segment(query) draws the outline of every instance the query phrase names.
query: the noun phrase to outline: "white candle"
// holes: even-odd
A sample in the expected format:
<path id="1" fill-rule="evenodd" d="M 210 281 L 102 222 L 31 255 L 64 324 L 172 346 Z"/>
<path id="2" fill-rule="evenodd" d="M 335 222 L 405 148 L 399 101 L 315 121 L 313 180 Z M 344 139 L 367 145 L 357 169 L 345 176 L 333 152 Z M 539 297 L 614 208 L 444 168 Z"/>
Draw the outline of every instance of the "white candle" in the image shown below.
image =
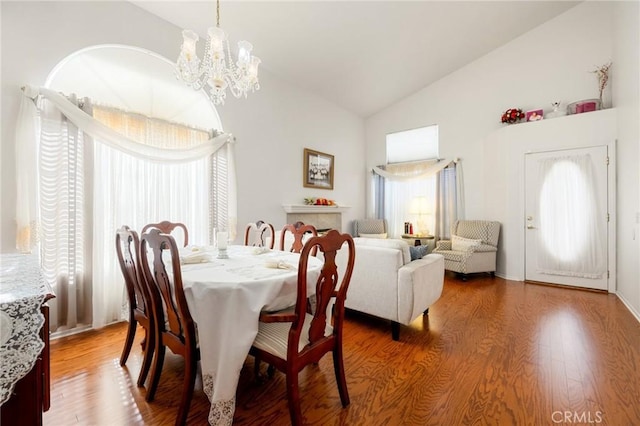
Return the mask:
<path id="1" fill-rule="evenodd" d="M 226 249 L 227 247 L 228 233 L 226 232 L 218 232 L 217 235 L 217 239 L 218 249 Z"/>

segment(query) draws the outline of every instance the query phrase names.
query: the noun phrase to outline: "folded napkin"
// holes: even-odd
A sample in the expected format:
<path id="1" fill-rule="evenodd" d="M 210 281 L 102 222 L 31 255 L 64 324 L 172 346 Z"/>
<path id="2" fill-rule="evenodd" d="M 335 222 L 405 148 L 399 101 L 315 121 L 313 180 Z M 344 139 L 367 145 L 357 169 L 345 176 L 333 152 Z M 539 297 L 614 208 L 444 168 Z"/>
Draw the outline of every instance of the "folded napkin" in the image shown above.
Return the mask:
<path id="1" fill-rule="evenodd" d="M 212 259 L 211 254 L 206 251 L 203 247 L 195 246 L 189 246 L 179 250 L 180 260 L 181 264 L 188 264 L 210 262 Z"/>
<path id="2" fill-rule="evenodd" d="M 270 252 L 271 251 L 269 248 L 265 247 L 254 247 L 252 251 L 252 252 L 254 255 L 258 255 Z"/>
<path id="3" fill-rule="evenodd" d="M 284 269 L 291 270 L 296 269 L 296 267 L 284 261 L 280 260 L 269 260 L 265 262 L 264 266 L 268 268 L 279 269 Z"/>

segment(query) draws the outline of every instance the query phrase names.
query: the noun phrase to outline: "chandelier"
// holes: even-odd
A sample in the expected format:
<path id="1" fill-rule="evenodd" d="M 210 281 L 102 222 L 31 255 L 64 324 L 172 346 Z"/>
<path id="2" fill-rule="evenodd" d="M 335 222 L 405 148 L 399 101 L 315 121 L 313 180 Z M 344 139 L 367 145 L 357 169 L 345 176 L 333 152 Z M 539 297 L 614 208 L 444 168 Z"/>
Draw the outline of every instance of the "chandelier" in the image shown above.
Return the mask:
<path id="1" fill-rule="evenodd" d="M 207 85 L 210 97 L 215 105 L 224 104 L 228 87 L 234 97 L 239 98 L 243 96 L 246 98 L 248 93 L 259 89 L 258 68 L 261 60 L 251 54 L 253 45 L 246 41 L 238 41 L 238 59 L 234 62 L 232 58 L 227 35 L 220 27 L 220 2 L 217 0 L 216 15 L 217 13 L 216 27 L 209 27 L 204 56 L 201 62 L 197 55 L 196 48 L 199 37 L 193 30 L 183 30 L 183 42 L 177 62 L 177 77 L 195 90 L 199 90 Z"/>

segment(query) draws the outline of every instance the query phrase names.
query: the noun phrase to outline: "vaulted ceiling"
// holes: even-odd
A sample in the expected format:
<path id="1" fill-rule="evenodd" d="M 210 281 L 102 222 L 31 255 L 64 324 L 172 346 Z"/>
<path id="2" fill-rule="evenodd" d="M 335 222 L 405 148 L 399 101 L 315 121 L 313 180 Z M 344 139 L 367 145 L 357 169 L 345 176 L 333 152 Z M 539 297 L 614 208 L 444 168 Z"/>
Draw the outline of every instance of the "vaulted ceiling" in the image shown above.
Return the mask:
<path id="1" fill-rule="evenodd" d="M 227 31 L 232 45 L 243 38 L 254 45 L 254 54 L 262 59 L 262 68 L 294 85 L 315 93 L 363 117 L 367 117 L 434 82 L 574 6 L 580 2 L 568 1 L 300 1 L 222 1 L 220 26 Z M 194 30 L 203 38 L 208 28 L 215 25 L 215 1 L 198 2 L 178 1 L 133 1 L 136 5 L 180 27 Z M 176 57 L 182 41 L 176 39 Z"/>

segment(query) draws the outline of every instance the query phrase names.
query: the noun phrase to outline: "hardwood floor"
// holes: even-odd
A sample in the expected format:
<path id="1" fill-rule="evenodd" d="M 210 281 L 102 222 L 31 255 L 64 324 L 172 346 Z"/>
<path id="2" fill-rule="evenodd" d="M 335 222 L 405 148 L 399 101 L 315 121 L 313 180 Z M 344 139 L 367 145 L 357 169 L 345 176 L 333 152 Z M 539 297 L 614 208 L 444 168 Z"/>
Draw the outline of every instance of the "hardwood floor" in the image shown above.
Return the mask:
<path id="1" fill-rule="evenodd" d="M 516 282 L 485 276 L 473 276 L 466 283 L 447 276 L 442 298 L 432 306 L 428 317 L 419 318 L 409 327 L 401 327 L 400 342 L 391 341 L 389 322 L 350 312 L 345 327 L 345 366 L 351 403 L 346 409 L 341 407 L 330 355 L 300 373 L 301 403 L 306 422 L 311 425 L 537 425 L 572 424 L 640 425 L 640 324 L 614 295 Z M 44 415 L 44 425 L 173 425 L 179 402 L 182 376 L 182 359 L 169 351 L 155 401 L 145 402 L 145 389 L 135 386 L 142 355 L 139 344 L 143 333 L 140 329 L 126 368 L 119 367 L 119 358 L 126 332 L 125 323 L 52 341 L 51 351 L 52 389 L 51 409 Z M 287 425 L 289 419 L 283 375 L 279 373 L 262 385 L 253 381 L 253 358 L 248 358 L 241 373 L 234 421 L 236 425 Z M 209 404 L 199 378 L 188 418 L 189 425 L 206 425 Z"/>

